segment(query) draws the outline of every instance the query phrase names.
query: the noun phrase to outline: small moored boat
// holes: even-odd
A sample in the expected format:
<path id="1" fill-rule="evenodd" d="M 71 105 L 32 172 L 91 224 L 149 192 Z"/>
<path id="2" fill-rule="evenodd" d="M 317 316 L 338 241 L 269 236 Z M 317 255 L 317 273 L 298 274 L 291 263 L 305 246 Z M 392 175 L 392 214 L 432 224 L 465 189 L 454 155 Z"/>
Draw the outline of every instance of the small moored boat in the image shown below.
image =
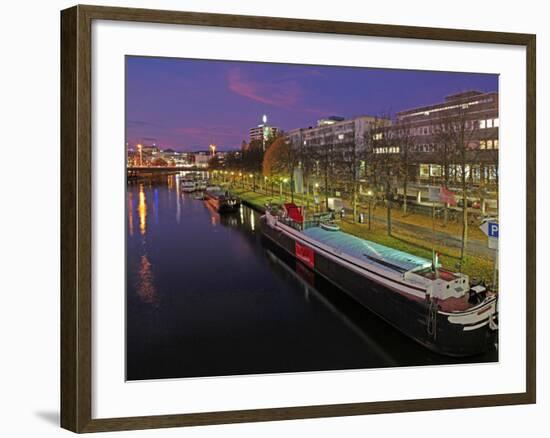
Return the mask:
<path id="1" fill-rule="evenodd" d="M 226 213 L 230 213 L 238 211 L 240 207 L 241 203 L 240 199 L 231 195 L 228 191 L 223 191 L 220 187 L 216 186 L 210 186 L 206 188 L 204 194 L 205 200 L 220 214 Z"/>
<path id="2" fill-rule="evenodd" d="M 328 231 L 339 231 L 340 229 L 339 225 L 335 224 L 337 223 L 329 222 L 320 222 L 320 227 Z"/>
<path id="3" fill-rule="evenodd" d="M 185 192 L 190 193 L 195 191 L 196 189 L 196 185 L 195 181 L 191 180 L 183 180 L 181 183 L 181 188 L 183 192 Z"/>

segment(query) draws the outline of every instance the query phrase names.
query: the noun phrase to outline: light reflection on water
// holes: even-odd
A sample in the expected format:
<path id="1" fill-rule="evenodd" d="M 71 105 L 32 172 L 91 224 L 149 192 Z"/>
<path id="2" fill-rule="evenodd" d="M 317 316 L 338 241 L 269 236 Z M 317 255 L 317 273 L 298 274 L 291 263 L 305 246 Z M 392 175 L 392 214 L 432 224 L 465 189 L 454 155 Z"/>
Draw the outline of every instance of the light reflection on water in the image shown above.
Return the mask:
<path id="1" fill-rule="evenodd" d="M 141 299 L 146 303 L 155 303 L 157 300 L 157 293 L 156 289 L 154 285 L 154 279 L 150 261 L 149 261 L 147 256 L 148 255 L 144 254 L 141 256 L 141 260 L 139 272 L 139 281 L 138 283 L 137 292 Z"/>
<path id="2" fill-rule="evenodd" d="M 128 196 L 128 207 L 127 205 L 128 211 L 128 219 L 129 235 L 133 237 L 134 231 L 134 223 L 133 219 L 134 209 L 134 202 L 133 193 L 129 191 Z"/>
<path id="3" fill-rule="evenodd" d="M 179 225 L 181 218 L 181 195 L 180 176 L 176 175 L 174 179 L 175 180 L 176 196 L 176 221 Z M 168 180 L 171 180 L 170 176 Z"/>
<path id="4" fill-rule="evenodd" d="M 157 301 L 157 292 L 154 283 L 154 279 L 151 265 L 147 253 L 146 231 L 147 233 L 147 216 L 148 212 L 147 203 L 147 197 L 144 184 L 139 184 L 139 201 L 137 209 L 139 217 L 140 229 L 140 235 L 141 243 L 140 247 L 142 251 L 140 258 L 136 291 L 143 302 L 148 303 L 153 303 Z M 128 220 L 130 231 L 130 236 L 133 236 L 133 195 L 131 191 L 128 194 L 129 203 L 128 214 Z"/>
<path id="5" fill-rule="evenodd" d="M 251 209 L 250 214 L 250 223 L 251 231 L 255 231 L 255 216 L 253 211 Z"/>
<path id="6" fill-rule="evenodd" d="M 140 183 L 139 190 L 139 200 L 138 209 L 140 229 L 140 233 L 145 236 L 146 230 L 147 212 L 146 195 L 145 197 L 144 185 Z"/>

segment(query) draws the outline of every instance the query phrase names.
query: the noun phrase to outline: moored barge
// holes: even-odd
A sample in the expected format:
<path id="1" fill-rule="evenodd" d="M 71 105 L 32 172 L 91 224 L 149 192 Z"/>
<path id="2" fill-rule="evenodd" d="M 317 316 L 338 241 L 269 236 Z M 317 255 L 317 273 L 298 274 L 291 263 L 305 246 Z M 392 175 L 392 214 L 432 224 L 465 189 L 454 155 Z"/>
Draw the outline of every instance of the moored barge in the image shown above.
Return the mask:
<path id="1" fill-rule="evenodd" d="M 431 350 L 444 355 L 459 357 L 481 354 L 494 342 L 498 328 L 497 323 L 497 294 L 489 291 L 481 284 L 471 286 L 467 275 L 442 269 L 436 260 L 431 261 L 341 232 L 321 227 L 319 221 L 304 221 L 300 208 L 293 204 L 286 204 L 282 207 L 268 206 L 260 221 L 263 235 L 282 248 L 310 269 L 326 278 L 353 298 L 403 333 Z"/>
<path id="2" fill-rule="evenodd" d="M 206 188 L 204 194 L 204 198 L 219 214 L 230 213 L 235 212 L 239 210 L 241 204 L 240 199 L 232 195 L 227 191 L 222 190 L 219 186 L 210 186 Z"/>

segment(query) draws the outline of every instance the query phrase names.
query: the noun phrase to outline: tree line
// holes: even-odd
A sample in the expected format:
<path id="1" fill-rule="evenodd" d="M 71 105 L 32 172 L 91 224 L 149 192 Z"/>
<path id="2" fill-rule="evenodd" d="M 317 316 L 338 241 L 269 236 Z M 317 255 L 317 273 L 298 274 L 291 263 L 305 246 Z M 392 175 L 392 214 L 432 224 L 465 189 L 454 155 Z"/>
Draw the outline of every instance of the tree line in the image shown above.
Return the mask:
<path id="1" fill-rule="evenodd" d="M 338 193 L 350 203 L 353 220 L 357 219 L 360 200 L 366 194 L 371 202 L 385 204 L 388 235 L 392 230 L 392 209 L 398 202 L 406 215 L 410 201 L 407 195 L 411 183 L 416 182 L 419 163 L 424 160 L 439 167 L 440 176 L 433 178 L 442 188 L 456 190 L 459 203 L 462 207 L 462 236 L 461 259 L 465 253 L 468 237 L 468 197 L 474 195 L 483 202 L 489 186 L 498 193 L 498 149 L 479 149 L 480 142 L 489 140 L 489 133 L 485 138 L 468 106 L 459 106 L 451 111 L 444 112 L 432 123 L 430 135 L 432 142 L 428 151 L 419 151 L 418 146 L 423 140 L 408 123 L 398 119 L 388 123 L 389 117 L 382 115 L 376 118 L 371 127 L 362 138 L 357 138 L 355 133 L 340 138 L 330 129 L 323 135 L 318 135 L 305 142 L 302 137 L 293 143 L 289 137 L 283 134 L 269 140 L 264 151 L 261 142 L 251 142 L 246 149 L 228 155 L 223 163 L 216 157 L 210 162 L 211 168 L 250 173 L 269 181 L 288 181 L 292 200 L 295 195 L 296 177 L 301 178 L 302 198 L 308 205 L 312 196 L 322 197 L 324 206 L 328 210 L 329 197 Z M 449 204 L 445 203 L 443 207 L 443 219 L 446 226 L 448 220 Z M 474 178 L 474 168 L 479 172 L 479 177 Z M 403 193 L 397 197 L 398 189 Z"/>

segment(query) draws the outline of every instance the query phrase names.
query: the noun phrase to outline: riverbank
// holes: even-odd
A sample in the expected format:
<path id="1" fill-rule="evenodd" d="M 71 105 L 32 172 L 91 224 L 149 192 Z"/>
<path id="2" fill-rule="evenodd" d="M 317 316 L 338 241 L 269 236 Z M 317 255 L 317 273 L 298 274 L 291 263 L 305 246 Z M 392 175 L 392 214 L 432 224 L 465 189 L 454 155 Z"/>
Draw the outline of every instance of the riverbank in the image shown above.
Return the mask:
<path id="1" fill-rule="evenodd" d="M 387 234 L 385 224 L 373 221 L 370 231 L 367 224 L 359 224 L 345 218 L 338 222 L 342 230 L 350 234 L 427 259 L 432 259 L 432 243 L 433 235 L 430 229 L 426 228 L 416 227 L 412 230 L 394 223 L 391 236 Z M 494 260 L 482 255 L 468 253 L 465 257 L 461 271 L 473 278 L 483 279 L 489 282 L 493 279 Z M 445 234 L 438 230 L 434 244 L 434 248 L 440 255 L 440 262 L 446 269 L 457 271 L 460 258 L 460 250 L 445 244 Z M 266 203 L 278 201 L 278 196 L 273 198 L 271 196 L 244 189 L 233 188 L 231 192 L 240 197 L 244 204 L 260 212 L 264 212 Z"/>

